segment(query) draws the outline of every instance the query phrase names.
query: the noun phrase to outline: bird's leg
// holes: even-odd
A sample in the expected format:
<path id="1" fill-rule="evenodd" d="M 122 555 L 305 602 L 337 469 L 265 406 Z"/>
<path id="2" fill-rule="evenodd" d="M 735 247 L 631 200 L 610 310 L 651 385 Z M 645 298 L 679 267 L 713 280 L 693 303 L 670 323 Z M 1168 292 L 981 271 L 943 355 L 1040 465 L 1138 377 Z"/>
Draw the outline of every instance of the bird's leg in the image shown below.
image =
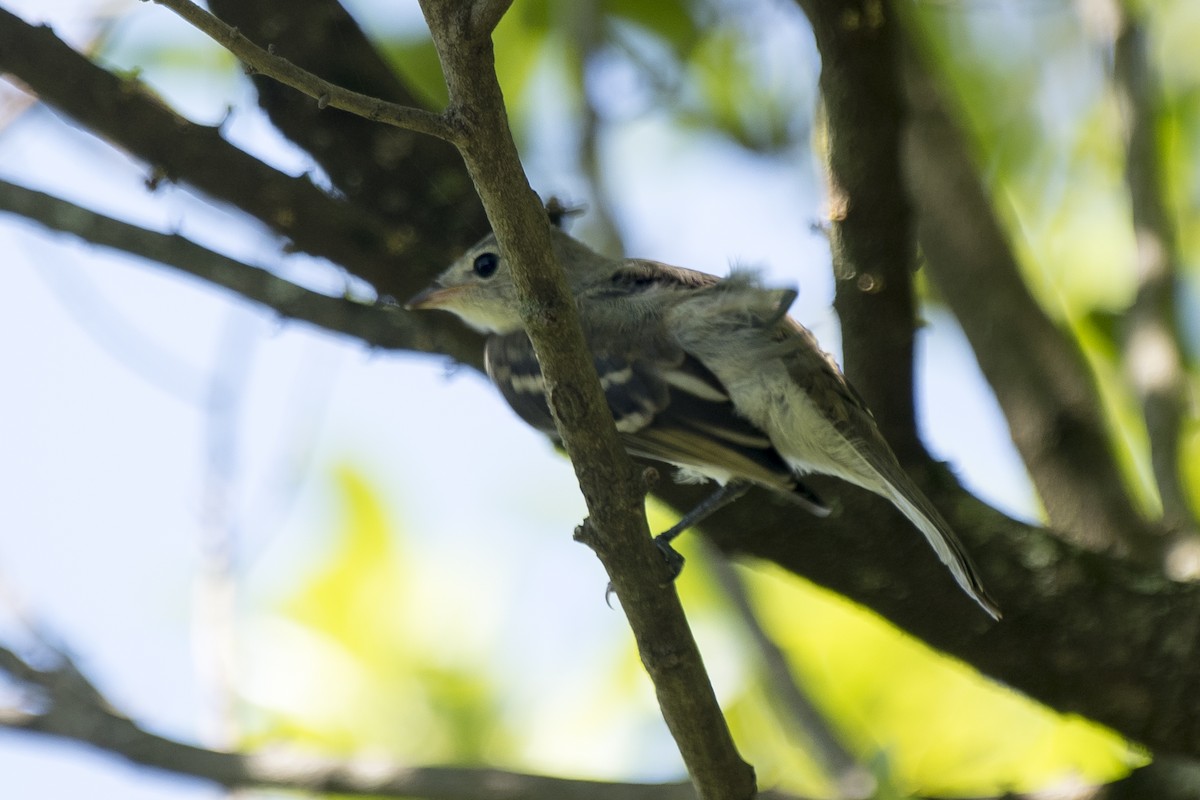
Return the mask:
<path id="1" fill-rule="evenodd" d="M 669 568 L 672 581 L 681 573 L 686 559 L 671 546 L 671 542 L 687 529 L 699 523 L 712 514 L 743 496 L 751 488 L 749 483 L 738 481 L 730 481 L 720 487 L 688 512 L 669 529 L 654 537 L 654 542 L 662 554 Z M 611 596 L 615 592 L 611 581 L 606 588 L 605 599 L 611 605 Z"/>
<path id="2" fill-rule="evenodd" d="M 654 538 L 654 542 L 661 552 L 671 571 L 673 579 L 682 571 L 685 559 L 671 546 L 671 542 L 684 531 L 698 524 L 720 509 L 742 497 L 750 489 L 750 484 L 742 481 L 730 481 L 722 485 L 718 489 L 689 511 L 670 528 Z"/>

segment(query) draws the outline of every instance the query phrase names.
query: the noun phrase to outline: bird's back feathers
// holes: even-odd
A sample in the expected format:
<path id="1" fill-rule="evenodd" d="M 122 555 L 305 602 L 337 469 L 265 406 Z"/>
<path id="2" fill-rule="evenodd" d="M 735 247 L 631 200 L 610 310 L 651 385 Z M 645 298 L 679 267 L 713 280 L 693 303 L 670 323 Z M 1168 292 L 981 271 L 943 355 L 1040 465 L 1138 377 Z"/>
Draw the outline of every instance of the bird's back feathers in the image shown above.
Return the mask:
<path id="1" fill-rule="evenodd" d="M 688 299 L 675 305 L 665 325 L 682 347 L 712 370 L 730 394 L 738 411 L 769 437 L 777 450 L 798 473 L 817 472 L 837 476 L 888 499 L 919 529 L 962 588 L 994 618 L 1000 617 L 998 607 L 986 592 L 971 561 L 947 522 L 901 467 L 864 402 L 828 354 L 822 351 L 812 333 L 786 315 L 779 291 L 761 288 L 752 277 L 741 276 L 692 291 Z"/>

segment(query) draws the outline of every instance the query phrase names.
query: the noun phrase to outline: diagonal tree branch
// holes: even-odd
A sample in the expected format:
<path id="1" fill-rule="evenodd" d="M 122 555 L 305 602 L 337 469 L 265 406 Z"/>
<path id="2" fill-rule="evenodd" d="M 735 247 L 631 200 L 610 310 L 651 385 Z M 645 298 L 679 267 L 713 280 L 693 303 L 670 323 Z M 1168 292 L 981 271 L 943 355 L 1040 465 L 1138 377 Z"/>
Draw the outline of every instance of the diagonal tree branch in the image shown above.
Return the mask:
<path id="1" fill-rule="evenodd" d="M 650 539 L 645 516 L 642 482 L 620 443 L 581 330 L 573 300 L 551 251 L 549 223 L 543 207 L 527 183 L 508 124 L 504 101 L 496 78 L 490 28 L 499 4 L 486 0 L 479 5 L 451 0 L 422 0 L 422 7 L 438 51 L 450 98 L 448 116 L 461 130 L 455 138 L 513 274 L 523 322 L 539 360 L 556 426 L 574 467 L 590 514 L 581 536 L 602 561 L 631 626 L 643 662 L 655 686 L 660 708 L 701 798 L 743 800 L 756 794 L 754 771 L 737 752 L 665 565 Z"/>
<path id="2" fill-rule="evenodd" d="M 328 330 L 352 336 L 378 347 L 448 354 L 460 362 L 482 367 L 478 347 L 464 347 L 447 326 L 439 326 L 426 319 L 383 306 L 320 294 L 291 283 L 261 268 L 250 266 L 205 248 L 181 236 L 152 231 L 101 215 L 60 199 L 0 179 L 0 213 L 13 213 L 54 231 L 71 234 L 95 245 L 116 249 L 158 263 L 232 291 L 245 298 L 269 308 L 285 318 L 306 322 Z"/>
<path id="3" fill-rule="evenodd" d="M 909 63 L 910 125 L 905 139 L 906 179 L 917 210 L 919 238 L 931 277 L 954 312 L 1005 415 L 1014 442 L 1033 479 L 1053 527 L 1087 547 L 1154 560 L 1147 547 L 1152 526 L 1140 517 L 1126 491 L 1100 411 L 1102 406 L 1093 377 L 1076 343 L 1052 322 L 1030 294 L 961 135 L 925 69 L 913 57 Z"/>

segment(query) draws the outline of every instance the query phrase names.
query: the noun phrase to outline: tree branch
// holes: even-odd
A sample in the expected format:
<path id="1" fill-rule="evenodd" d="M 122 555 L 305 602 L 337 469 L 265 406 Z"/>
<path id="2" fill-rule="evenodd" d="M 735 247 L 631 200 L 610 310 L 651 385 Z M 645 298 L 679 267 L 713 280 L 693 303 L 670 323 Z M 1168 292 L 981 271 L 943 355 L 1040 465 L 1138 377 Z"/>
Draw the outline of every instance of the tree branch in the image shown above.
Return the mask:
<path id="1" fill-rule="evenodd" d="M 797 0 L 810 21 L 821 56 L 820 88 L 825 120 L 830 216 L 830 238 L 836 282 L 835 306 L 842 324 L 844 369 L 873 412 L 885 437 L 904 464 L 919 460 L 925 452 L 916 430 L 913 387 L 913 359 L 915 304 L 912 282 L 916 251 L 912 216 L 901 175 L 900 142 L 905 108 L 900 93 L 895 24 L 878 0 Z"/>
<path id="2" fill-rule="evenodd" d="M 918 234 L 930 274 L 959 321 L 1007 419 L 1012 438 L 1031 475 L 1054 528 L 1091 549 L 1150 557 L 1145 548 L 1150 526 L 1135 510 L 1121 477 L 1100 411 L 1102 405 L 1093 377 L 1076 343 L 1052 322 L 1030 294 L 958 129 L 948 114 L 931 78 L 914 57 L 909 64 L 910 123 L 905 142 L 907 181 L 918 215 Z"/>
<path id="3" fill-rule="evenodd" d="M 10 649 L 0 645 L 0 672 L 33 696 L 37 710 L 0 706 L 0 727 L 87 745 L 136 765 L 202 780 L 230 789 L 265 789 L 310 794 L 442 800 L 697 800 L 696 789 L 688 782 L 646 784 L 570 779 L 491 768 L 436 766 L 410 767 L 388 762 L 329 759 L 296 752 L 275 751 L 252 754 L 207 749 L 149 732 L 114 707 L 64 653 L 53 653 L 54 667 L 37 668 Z M 1109 786 L 1061 797 L 1071 800 L 1134 800 L 1152 796 L 1161 800 L 1193 800 L 1197 766 L 1192 762 L 1166 758 L 1161 767 L 1158 761 Z M 759 800 L 806 800 L 798 796 L 776 791 L 763 791 Z M 1005 800 L 1020 800 L 1027 795 L 1005 795 Z"/>
<path id="4" fill-rule="evenodd" d="M 374 212 L 333 199 L 305 177 L 295 178 L 283 174 L 224 141 L 218 128 L 197 125 L 174 113 L 135 79 L 118 77 L 98 67 L 57 38 L 49 28 L 32 26 L 0 7 L 0 72 L 11 72 L 40 97 L 94 133 L 113 141 L 150 165 L 155 175 L 185 181 L 214 199 L 232 204 L 288 239 L 300 250 L 332 260 L 373 285 L 383 294 L 407 298 L 426 283 L 428 275 L 448 262 L 450 253 L 437 242 L 436 231 L 416 230 L 383 222 Z M 479 337 L 460 325 L 456 336 L 479 347 Z"/>
<path id="5" fill-rule="evenodd" d="M 453 0 L 422 0 L 422 6 L 436 45 L 450 95 L 449 117 L 459 129 L 456 140 L 506 258 L 511 262 L 525 327 L 538 356 L 559 433 L 574 466 L 590 515 L 582 536 L 601 559 L 632 628 L 643 663 L 654 684 L 662 712 L 701 798 L 750 799 L 756 792 L 753 769 L 739 757 L 662 558 L 650 539 L 645 517 L 642 482 L 619 441 L 580 328 L 573 300 L 551 252 L 549 224 L 541 203 L 529 187 L 513 141 L 495 71 L 491 37 L 475 25 L 478 6 Z"/>
<path id="6" fill-rule="evenodd" d="M 460 361 L 481 368 L 479 347 L 462 345 L 448 327 L 436 325 L 436 320 L 377 305 L 323 295 L 293 284 L 261 268 L 250 266 L 205 248 L 181 236 L 152 231 L 101 215 L 50 195 L 0 180 L 0 212 L 21 216 L 54 231 L 70 234 L 96 245 L 115 249 L 158 263 L 232 291 L 249 300 L 269 308 L 284 317 L 313 324 L 327 330 L 353 336 L 375 347 L 447 354 Z"/>
<path id="7" fill-rule="evenodd" d="M 391 763 L 343 761 L 285 752 L 246 754 L 206 749 L 151 733 L 113 707 L 65 655 L 54 654 L 55 667 L 36 668 L 12 651 L 0 645 L 0 670 L 37 697 L 36 710 L 0 707 L 0 726 L 84 743 L 144 767 L 190 776 L 232 789 L 267 789 L 336 795 L 443 800 L 508 800 L 550 798 L 565 800 L 694 800 L 698 796 L 689 782 L 645 784 L 577 780 L 487 768 L 426 766 L 407 767 Z M 777 800 L 801 800 L 781 793 L 764 793 L 761 797 Z"/>
<path id="8" fill-rule="evenodd" d="M 406 242 L 406 264 L 427 279 L 485 234 L 488 223 L 457 150 L 445 141 L 398 128 L 375 124 L 361 117 L 332 108 L 321 110 L 307 97 L 265 76 L 253 75 L 259 103 L 277 129 L 311 155 L 347 201 L 395 226 L 398 240 Z M 352 90 L 403 105 L 419 106 L 422 102 L 397 76 L 391 64 L 340 3 L 335 0 L 209 0 L 209 9 L 254 40 L 274 43 L 276 53 L 308 71 Z"/>
<path id="9" fill-rule="evenodd" d="M 1158 137 L 1158 89 L 1147 52 L 1146 31 L 1128 2 L 1125 9 L 1114 9 L 1119 22 L 1113 49 L 1112 79 L 1125 122 L 1126 165 L 1125 174 L 1136 238 L 1138 293 L 1126 316 L 1124 355 L 1126 372 L 1141 402 L 1150 446 L 1152 470 L 1162 504 L 1163 520 L 1169 531 L 1196 546 L 1196 520 L 1190 509 L 1180 470 L 1179 451 L 1187 406 L 1186 377 L 1177 316 L 1175 287 L 1180 261 L 1176 231 L 1166 204 Z M 1167 568 L 1181 578 L 1180 570 L 1171 570 L 1172 559 L 1168 553 Z M 1186 571 L 1196 578 L 1195 563 Z"/>
<path id="10" fill-rule="evenodd" d="M 372 121 L 422 133 L 452 142 L 455 132 L 442 116 L 422 109 L 394 104 L 341 87 L 304 70 L 273 52 L 273 47 L 265 50 L 249 40 L 237 30 L 188 0 L 151 0 L 157 4 L 165 6 L 243 61 L 250 71 L 266 75 L 316 100 L 319 108 L 332 107 L 356 114 Z"/>

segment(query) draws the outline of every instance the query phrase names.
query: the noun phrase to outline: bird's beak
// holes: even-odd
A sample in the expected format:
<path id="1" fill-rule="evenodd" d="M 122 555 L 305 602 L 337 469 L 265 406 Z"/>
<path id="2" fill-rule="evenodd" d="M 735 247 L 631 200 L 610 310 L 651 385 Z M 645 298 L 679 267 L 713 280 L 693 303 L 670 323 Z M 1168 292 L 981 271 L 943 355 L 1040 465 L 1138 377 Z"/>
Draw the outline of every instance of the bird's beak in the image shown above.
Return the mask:
<path id="1" fill-rule="evenodd" d="M 461 293 L 464 287 L 458 286 L 446 288 L 435 284 L 410 298 L 404 305 L 405 310 L 419 310 L 443 308 L 453 305 L 454 298 Z"/>

